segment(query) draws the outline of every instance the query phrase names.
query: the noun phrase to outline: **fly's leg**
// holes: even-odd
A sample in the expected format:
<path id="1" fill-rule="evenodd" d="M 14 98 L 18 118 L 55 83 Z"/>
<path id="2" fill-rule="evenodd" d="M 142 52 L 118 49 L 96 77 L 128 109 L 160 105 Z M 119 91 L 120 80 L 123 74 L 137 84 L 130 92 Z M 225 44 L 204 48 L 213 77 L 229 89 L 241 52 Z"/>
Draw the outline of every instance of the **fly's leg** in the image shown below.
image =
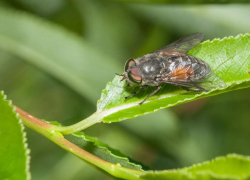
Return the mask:
<path id="1" fill-rule="evenodd" d="M 114 73 L 119 76 L 124 76 L 124 74 Z"/>
<path id="2" fill-rule="evenodd" d="M 116 75 L 124 77 L 119 81 L 123 81 L 125 78 L 124 74 L 121 74 L 115 73 Z"/>
<path id="3" fill-rule="evenodd" d="M 161 88 L 161 86 L 157 86 L 157 89 L 148 95 L 143 101 L 138 104 L 139 106 L 143 104 L 147 99 L 157 93 Z"/>
<path id="4" fill-rule="evenodd" d="M 129 96 L 123 98 L 126 99 L 127 99 L 131 97 L 140 92 L 141 89 L 144 89 L 148 86 L 146 85 L 142 85 L 144 86 L 139 86 L 141 87 L 137 90 L 139 91 L 136 91 L 130 94 Z"/>

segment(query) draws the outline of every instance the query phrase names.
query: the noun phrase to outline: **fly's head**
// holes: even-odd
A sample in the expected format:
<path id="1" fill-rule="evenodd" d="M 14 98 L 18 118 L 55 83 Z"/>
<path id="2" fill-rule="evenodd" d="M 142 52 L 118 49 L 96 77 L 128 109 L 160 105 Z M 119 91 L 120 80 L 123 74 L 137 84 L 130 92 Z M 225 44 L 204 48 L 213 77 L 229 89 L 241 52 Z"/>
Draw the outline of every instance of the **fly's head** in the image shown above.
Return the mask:
<path id="1" fill-rule="evenodd" d="M 142 79 L 139 67 L 137 66 L 135 61 L 133 59 L 129 59 L 126 63 L 124 69 L 125 73 L 120 76 L 124 76 L 123 77 L 121 81 L 126 80 L 126 82 L 128 86 L 140 85 L 142 83 Z"/>

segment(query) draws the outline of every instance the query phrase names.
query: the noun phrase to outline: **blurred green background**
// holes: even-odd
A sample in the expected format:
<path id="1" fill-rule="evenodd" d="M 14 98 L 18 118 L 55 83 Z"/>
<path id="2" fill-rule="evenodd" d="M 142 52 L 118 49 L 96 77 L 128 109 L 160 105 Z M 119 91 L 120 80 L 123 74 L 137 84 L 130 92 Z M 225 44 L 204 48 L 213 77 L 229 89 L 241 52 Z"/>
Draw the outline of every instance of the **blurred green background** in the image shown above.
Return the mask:
<path id="1" fill-rule="evenodd" d="M 96 103 L 107 82 L 112 80 L 115 73 L 122 73 L 124 64 L 127 59 L 137 57 L 157 49 L 177 39 L 194 32 L 204 32 L 207 39 L 220 38 L 227 36 L 248 33 L 250 29 L 250 4 L 198 5 L 146 4 L 96 0 L 52 0 L 1 0 L 0 5 L 0 87 L 17 106 L 40 118 L 57 121 L 65 125 L 73 124 L 85 118 L 94 112 Z M 250 156 L 250 143 L 247 137 L 250 135 L 250 120 L 249 111 L 250 105 L 249 88 L 200 100 L 134 119 L 112 124 L 98 124 L 85 130 L 86 134 L 97 137 L 103 142 L 142 163 L 150 169 L 169 169 L 187 166 L 230 153 L 237 153 Z M 100 179 L 108 180 L 113 178 L 89 165 L 67 152 L 32 130 L 25 128 L 27 133 L 28 145 L 31 151 L 31 168 L 32 179 L 39 180 Z M 10 35 L 16 40 L 12 45 L 7 39 Z M 60 66 L 54 66 L 57 62 Z"/>

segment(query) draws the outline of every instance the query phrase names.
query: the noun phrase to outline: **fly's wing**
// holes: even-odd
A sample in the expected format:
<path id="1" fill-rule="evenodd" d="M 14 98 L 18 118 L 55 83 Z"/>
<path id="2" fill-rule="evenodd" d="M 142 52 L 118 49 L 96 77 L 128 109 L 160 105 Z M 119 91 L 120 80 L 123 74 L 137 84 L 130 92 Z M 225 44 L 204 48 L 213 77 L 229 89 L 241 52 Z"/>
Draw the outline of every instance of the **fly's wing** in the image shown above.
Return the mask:
<path id="1" fill-rule="evenodd" d="M 207 90 L 210 90 L 216 88 L 221 88 L 226 87 L 226 85 L 224 81 L 218 76 L 213 72 L 210 72 L 209 76 L 206 78 L 202 80 L 194 82 L 197 84 L 199 84 L 199 85 Z"/>
<path id="2" fill-rule="evenodd" d="M 189 35 L 182 38 L 160 49 L 152 53 L 166 52 L 170 53 L 172 52 L 176 52 L 185 54 L 187 52 L 191 49 L 198 45 L 203 39 L 204 38 L 204 34 L 202 33 L 196 33 Z"/>
<path id="3" fill-rule="evenodd" d="M 187 87 L 191 90 L 195 90 L 199 89 L 210 90 L 216 88 L 220 88 L 225 87 L 225 82 L 214 73 L 207 64 L 199 65 L 194 63 L 190 63 L 187 61 L 175 61 L 170 65 L 171 71 L 166 74 L 166 79 L 159 83 L 166 83 L 173 84 L 178 86 Z"/>

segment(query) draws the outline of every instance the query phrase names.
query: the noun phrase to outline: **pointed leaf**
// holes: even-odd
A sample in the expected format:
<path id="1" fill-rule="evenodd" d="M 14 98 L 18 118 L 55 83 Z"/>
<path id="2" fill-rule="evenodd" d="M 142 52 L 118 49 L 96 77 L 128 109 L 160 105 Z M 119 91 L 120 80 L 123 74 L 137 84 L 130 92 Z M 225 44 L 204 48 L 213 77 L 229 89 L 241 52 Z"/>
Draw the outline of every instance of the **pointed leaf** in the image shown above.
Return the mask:
<path id="1" fill-rule="evenodd" d="M 222 39 L 216 39 L 212 41 L 205 41 L 187 53 L 207 62 L 210 66 L 213 72 L 225 82 L 227 86 L 215 88 L 210 91 L 197 93 L 193 92 L 188 92 L 172 85 L 165 84 L 160 92 L 148 99 L 145 103 L 140 106 L 137 105 L 151 92 L 155 89 L 155 87 L 151 87 L 145 90 L 143 90 L 137 95 L 125 101 L 123 97 L 127 96 L 133 92 L 138 88 L 133 87 L 131 88 L 126 87 L 125 82 L 120 82 L 121 78 L 120 76 L 116 76 L 113 81 L 108 83 L 105 90 L 103 90 L 101 97 L 97 104 L 97 112 L 102 114 L 104 122 L 110 122 L 119 121 L 130 118 L 149 113 L 151 113 L 164 108 L 170 107 L 198 99 L 219 94 L 238 89 L 246 88 L 250 86 L 249 82 L 250 78 L 249 70 L 250 68 L 250 37 L 247 33 L 246 35 L 239 35 L 235 37 L 230 37 Z"/>
<path id="2" fill-rule="evenodd" d="M 191 167 L 173 170 L 155 171 L 149 171 L 144 174 L 141 175 L 140 178 L 145 180 L 147 179 L 154 180 L 167 180 L 171 179 L 180 180 L 207 180 L 211 179 L 216 180 L 232 180 L 239 179 L 243 180 L 248 179 L 250 178 L 250 159 L 249 157 L 233 154 L 229 155 L 225 156 L 227 157 L 218 157 L 211 161 L 198 164 L 194 165 Z"/>

